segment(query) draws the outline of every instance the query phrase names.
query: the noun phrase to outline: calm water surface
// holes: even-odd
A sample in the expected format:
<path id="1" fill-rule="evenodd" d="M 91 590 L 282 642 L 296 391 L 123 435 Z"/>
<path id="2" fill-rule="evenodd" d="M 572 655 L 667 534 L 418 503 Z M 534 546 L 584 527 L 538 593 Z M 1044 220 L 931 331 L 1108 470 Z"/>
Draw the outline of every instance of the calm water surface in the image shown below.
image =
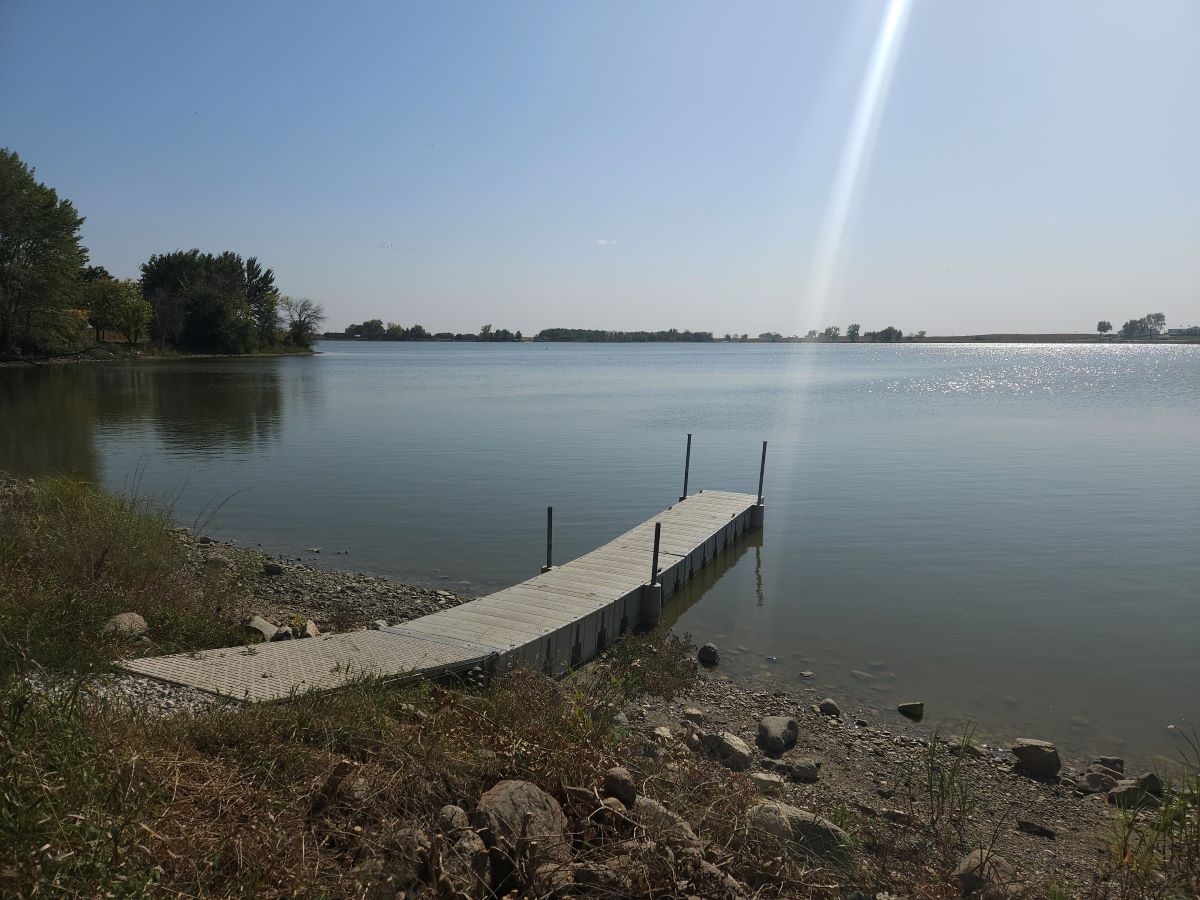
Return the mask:
<path id="1" fill-rule="evenodd" d="M 760 546 L 745 547 L 672 606 L 677 629 L 723 646 L 725 672 L 769 685 L 810 688 L 851 708 L 892 709 L 899 700 L 924 699 L 931 721 L 953 729 L 972 719 L 990 737 L 1022 732 L 1053 739 L 1075 754 L 1118 750 L 1143 759 L 1174 756 L 1179 737 L 1200 721 L 1200 348 L 1185 346 L 927 345 L 900 346 L 434 345 L 326 343 L 315 358 L 208 360 L 0 371 L 0 468 L 27 474 L 66 470 L 114 487 L 173 496 L 184 525 L 212 517 L 208 532 L 295 556 L 483 593 L 533 576 L 543 559 L 544 506 L 555 505 L 556 555 L 562 561 L 601 544 L 678 498 L 685 432 L 695 432 L 691 487 L 755 491 L 760 440 L 768 439 L 767 524 Z"/>

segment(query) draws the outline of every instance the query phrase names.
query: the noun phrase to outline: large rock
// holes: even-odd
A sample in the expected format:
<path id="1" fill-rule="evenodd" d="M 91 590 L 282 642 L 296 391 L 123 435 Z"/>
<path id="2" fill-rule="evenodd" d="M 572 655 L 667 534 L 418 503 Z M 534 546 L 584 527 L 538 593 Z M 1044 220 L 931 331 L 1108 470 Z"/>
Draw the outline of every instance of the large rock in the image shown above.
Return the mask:
<path id="1" fill-rule="evenodd" d="M 1111 756 L 1101 756 L 1093 760 L 1092 766 L 1102 766 L 1123 776 L 1125 773 L 1125 762 L 1123 758 Z"/>
<path id="2" fill-rule="evenodd" d="M 606 795 L 617 798 L 626 808 L 633 808 L 637 793 L 636 781 L 626 767 L 614 767 L 607 771 L 603 780 L 603 791 Z"/>
<path id="3" fill-rule="evenodd" d="M 720 659 L 720 655 L 719 650 L 715 644 L 707 643 L 699 648 L 698 655 L 699 662 L 708 666 L 714 666 L 718 664 Z"/>
<path id="4" fill-rule="evenodd" d="M 136 612 L 123 612 L 109 618 L 102 627 L 102 633 L 116 635 L 122 637 L 140 637 L 148 633 L 148 626 L 144 618 Z"/>
<path id="5" fill-rule="evenodd" d="M 766 716 L 760 720 L 758 727 L 758 740 L 763 749 L 773 753 L 781 753 L 794 746 L 798 738 L 798 722 L 794 718 L 783 716 Z"/>
<path id="6" fill-rule="evenodd" d="M 747 819 L 750 835 L 768 835 L 793 845 L 810 854 L 846 862 L 852 858 L 853 848 L 849 836 L 836 825 L 808 811 L 773 800 L 763 800 L 750 809 Z"/>
<path id="7" fill-rule="evenodd" d="M 977 900 L 1000 900 L 1021 896 L 1026 886 L 1017 879 L 1012 867 L 1001 857 L 986 849 L 977 849 L 966 855 L 962 860 L 953 875 L 959 885 L 964 898 L 977 898 Z"/>
<path id="8" fill-rule="evenodd" d="M 284 574 L 285 570 L 283 566 L 274 562 L 266 562 L 262 567 L 262 574 L 266 576 L 280 576 Z"/>
<path id="9" fill-rule="evenodd" d="M 1052 743 L 1031 739 L 1018 739 L 1010 750 L 1016 757 L 1020 766 L 1026 773 L 1042 780 L 1051 781 L 1055 779 L 1061 769 L 1061 762 L 1057 749 Z"/>
<path id="10" fill-rule="evenodd" d="M 693 830 L 684 819 L 658 802 L 648 797 L 638 796 L 631 810 L 631 817 L 646 833 L 651 840 L 666 844 L 681 845 L 695 845 L 699 841 Z"/>
<path id="11" fill-rule="evenodd" d="M 448 804 L 441 808 L 438 819 L 438 828 L 444 834 L 452 836 L 465 829 L 469 829 L 470 825 L 469 814 L 458 805 Z"/>
<path id="12" fill-rule="evenodd" d="M 480 797 L 473 822 L 489 848 L 495 848 L 510 859 L 514 857 L 519 841 L 537 841 L 538 858 L 554 862 L 566 862 L 570 857 L 570 850 L 566 842 L 567 821 L 558 802 L 534 784 L 518 780 L 506 780 L 498 783 Z"/>
<path id="13" fill-rule="evenodd" d="M 723 765 L 735 771 L 744 771 L 750 768 L 753 759 L 750 747 L 740 738 L 729 732 L 701 733 L 700 739 L 704 747 L 718 759 Z"/>
<path id="14" fill-rule="evenodd" d="M 1119 780 L 1106 773 L 1097 771 L 1086 771 L 1075 781 L 1075 789 L 1085 794 L 1104 793 L 1115 787 Z"/>
<path id="15" fill-rule="evenodd" d="M 770 772 L 755 772 L 750 775 L 749 778 L 759 792 L 769 796 L 774 796 L 781 793 L 786 783 L 785 779 L 780 775 Z"/>
<path id="16" fill-rule="evenodd" d="M 1140 774 L 1136 779 L 1136 785 L 1149 794 L 1156 797 L 1162 797 L 1164 790 L 1164 785 L 1160 777 L 1156 772 L 1150 771 Z"/>

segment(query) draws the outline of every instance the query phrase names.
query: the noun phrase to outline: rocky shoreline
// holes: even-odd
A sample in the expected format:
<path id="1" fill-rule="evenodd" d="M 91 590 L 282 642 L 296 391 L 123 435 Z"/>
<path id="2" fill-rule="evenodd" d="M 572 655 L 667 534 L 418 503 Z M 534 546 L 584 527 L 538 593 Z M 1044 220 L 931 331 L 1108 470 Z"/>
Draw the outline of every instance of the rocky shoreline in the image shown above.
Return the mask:
<path id="1" fill-rule="evenodd" d="M 643 699 L 618 712 L 617 722 L 642 738 L 649 756 L 701 754 L 745 775 L 758 792 L 786 804 L 830 816 L 849 815 L 893 830 L 929 828 L 921 783 L 931 765 L 946 768 L 953 759 L 963 826 L 979 831 L 977 839 L 1028 883 L 1065 884 L 1082 891 L 1092 882 L 1112 834 L 1112 798 L 1122 790 L 1135 792 L 1141 804 L 1149 808 L 1162 785 L 1150 774 L 1137 783 L 1124 777 L 1123 761 L 1108 756 L 1079 771 L 1064 769 L 1054 748 L 1036 741 L 1005 747 L 951 740 L 917 724 L 924 710 L 910 703 L 893 722 L 841 707 L 827 697 L 818 702 L 813 692 L 766 691 L 740 685 L 719 672 L 719 651 L 706 645 L 692 685 L 674 700 Z M 245 616 L 255 615 L 267 628 L 294 629 L 304 622 L 322 631 L 342 631 L 401 622 L 466 602 L 453 592 L 400 583 L 376 576 L 319 568 L 178 530 L 195 569 L 222 568 L 233 570 L 246 592 Z M 131 703 L 161 714 L 208 709 L 225 703 L 198 692 L 132 677 L 112 676 L 97 683 L 96 692 L 111 700 Z"/>

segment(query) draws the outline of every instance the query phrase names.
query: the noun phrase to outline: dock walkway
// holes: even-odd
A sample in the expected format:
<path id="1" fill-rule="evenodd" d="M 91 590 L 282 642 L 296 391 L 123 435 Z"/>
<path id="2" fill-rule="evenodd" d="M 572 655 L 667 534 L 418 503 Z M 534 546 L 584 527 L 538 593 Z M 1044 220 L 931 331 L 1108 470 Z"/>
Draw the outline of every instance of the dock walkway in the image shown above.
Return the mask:
<path id="1" fill-rule="evenodd" d="M 596 550 L 507 589 L 443 611 L 377 630 L 325 635 L 314 638 L 129 660 L 121 665 L 126 671 L 238 700 L 271 701 L 314 690 L 332 690 L 364 677 L 434 676 L 479 667 L 501 673 L 519 664 L 557 675 L 592 658 L 636 625 L 657 623 L 663 601 L 751 529 L 762 525 L 762 505 L 755 495 L 704 490 L 690 496 Z M 657 585 L 650 580 L 656 522 L 661 525 Z"/>

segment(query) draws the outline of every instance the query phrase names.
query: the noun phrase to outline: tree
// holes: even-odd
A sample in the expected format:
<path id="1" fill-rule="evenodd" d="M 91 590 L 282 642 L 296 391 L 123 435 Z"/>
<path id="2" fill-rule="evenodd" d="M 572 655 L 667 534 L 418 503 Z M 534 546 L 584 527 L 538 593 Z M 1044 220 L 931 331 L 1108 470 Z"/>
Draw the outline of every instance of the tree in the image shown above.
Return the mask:
<path id="1" fill-rule="evenodd" d="M 483 339 L 487 340 L 492 333 L 493 327 L 491 324 L 485 324 L 480 327 L 480 334 Z"/>
<path id="2" fill-rule="evenodd" d="M 868 333 L 873 340 L 879 342 L 897 342 L 903 339 L 903 332 L 893 326 L 889 326 L 878 332 Z"/>
<path id="3" fill-rule="evenodd" d="M 386 330 L 382 319 L 372 319 L 366 321 L 362 324 L 360 333 L 362 338 L 369 340 L 379 340 L 383 338 Z"/>
<path id="4" fill-rule="evenodd" d="M 318 326 L 326 317 L 322 306 L 309 298 L 283 297 L 281 303 L 286 321 L 287 340 L 297 347 L 310 348 L 318 335 Z"/>
<path id="5" fill-rule="evenodd" d="M 81 270 L 86 262 L 87 253 L 80 243 L 80 230 L 83 220 L 69 200 L 59 198 L 56 191 L 35 179 L 35 170 L 26 165 L 15 152 L 0 148 L 0 354 L 9 352 L 16 347 L 37 351 L 58 352 L 68 349 L 86 327 L 86 313 L 80 318 L 74 304 Z"/>
<path id="6" fill-rule="evenodd" d="M 88 324 L 94 329 L 96 342 L 100 341 L 102 331 L 116 326 L 117 307 L 121 299 L 120 295 L 119 282 L 106 275 L 90 277 L 86 274 L 81 276 L 82 285 L 80 290 L 79 301 L 88 314 Z"/>
<path id="7" fill-rule="evenodd" d="M 1106 334 L 1112 331 L 1112 326 L 1110 321 L 1102 320 L 1097 323 L 1097 331 L 1102 335 Z"/>
<path id="8" fill-rule="evenodd" d="M 121 279 L 112 281 L 114 300 L 111 310 L 111 325 L 120 330 L 131 346 L 138 342 L 147 334 L 152 315 L 152 308 L 143 296 L 139 284 L 131 279 Z"/>
<path id="9" fill-rule="evenodd" d="M 847 337 L 852 341 L 857 342 L 861 328 L 861 324 L 855 323 L 848 326 L 847 331 Z"/>
<path id="10" fill-rule="evenodd" d="M 279 325 L 278 307 L 279 293 L 275 285 L 273 269 L 268 268 L 263 270 L 256 257 L 249 257 L 245 262 L 245 271 L 246 293 L 252 317 L 255 323 L 259 346 L 265 346 L 275 342 Z"/>
<path id="11" fill-rule="evenodd" d="M 1162 333 L 1165 328 L 1165 315 L 1161 313 L 1148 314 L 1140 319 L 1129 320 L 1122 326 L 1121 335 L 1127 338 L 1155 336 Z"/>
<path id="12" fill-rule="evenodd" d="M 810 329 L 805 336 L 808 338 L 813 338 L 817 336 L 817 329 Z"/>
<path id="13" fill-rule="evenodd" d="M 824 331 L 822 336 L 827 340 L 831 340 L 837 338 L 840 334 L 840 326 L 828 326 Z"/>

